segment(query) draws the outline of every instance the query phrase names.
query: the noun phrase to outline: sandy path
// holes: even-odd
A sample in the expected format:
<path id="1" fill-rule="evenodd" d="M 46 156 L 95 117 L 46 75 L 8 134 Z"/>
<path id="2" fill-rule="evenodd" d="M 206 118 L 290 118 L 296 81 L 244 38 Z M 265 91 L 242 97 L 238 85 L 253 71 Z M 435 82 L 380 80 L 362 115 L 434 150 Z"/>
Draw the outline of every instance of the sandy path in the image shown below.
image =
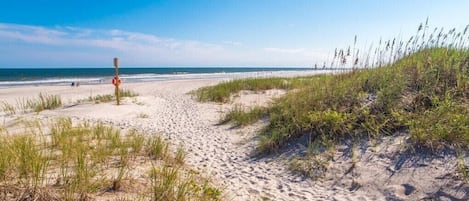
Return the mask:
<path id="1" fill-rule="evenodd" d="M 367 200 L 359 195 L 353 194 L 347 190 L 327 185 L 320 182 L 304 181 L 291 175 L 280 160 L 267 158 L 255 159 L 250 156 L 255 146 L 255 142 L 251 139 L 255 131 L 253 127 L 240 130 L 232 129 L 228 126 L 220 126 L 216 125 L 220 117 L 220 106 L 215 104 L 205 104 L 196 102 L 186 93 L 201 86 L 212 83 L 214 81 L 184 82 L 166 82 L 150 86 L 138 85 L 131 88 L 136 91 L 144 91 L 146 95 L 137 97 L 137 102 L 144 102 L 141 106 L 135 105 L 129 99 L 121 106 L 117 108 L 112 105 L 103 105 L 81 106 L 67 109 L 66 114 L 79 118 L 99 120 L 103 120 L 122 128 L 135 128 L 149 134 L 154 133 L 162 133 L 164 137 L 174 145 L 183 145 L 188 152 L 187 163 L 215 180 L 224 190 L 227 200 L 261 200 L 265 198 L 275 200 Z M 137 118 L 138 113 L 148 114 L 149 118 Z M 115 116 L 106 116 L 113 107 Z M 61 110 L 56 113 L 65 114 Z"/>
<path id="2" fill-rule="evenodd" d="M 147 129 L 154 130 L 161 129 L 170 141 L 175 144 L 182 143 L 189 153 L 188 163 L 196 167 L 200 170 L 205 170 L 215 177 L 226 188 L 227 200 L 254 200 L 264 197 L 276 200 L 316 200 L 320 199 L 331 200 L 336 194 L 338 199 L 342 197 L 347 197 L 348 192 L 337 190 L 328 190 L 329 187 L 307 182 L 298 182 L 286 172 L 282 164 L 266 159 L 255 160 L 249 156 L 255 144 L 245 140 L 251 136 L 247 134 L 243 135 L 236 130 L 231 129 L 227 126 L 216 126 L 219 116 L 219 106 L 211 104 L 201 104 L 197 103 L 184 93 L 189 91 L 181 90 L 176 91 L 165 91 L 161 92 L 155 91 L 156 96 L 165 99 L 163 103 L 168 110 L 156 111 L 157 115 L 162 116 L 161 121 L 157 121 L 147 125 Z M 143 128 L 146 126 L 137 126 Z"/>

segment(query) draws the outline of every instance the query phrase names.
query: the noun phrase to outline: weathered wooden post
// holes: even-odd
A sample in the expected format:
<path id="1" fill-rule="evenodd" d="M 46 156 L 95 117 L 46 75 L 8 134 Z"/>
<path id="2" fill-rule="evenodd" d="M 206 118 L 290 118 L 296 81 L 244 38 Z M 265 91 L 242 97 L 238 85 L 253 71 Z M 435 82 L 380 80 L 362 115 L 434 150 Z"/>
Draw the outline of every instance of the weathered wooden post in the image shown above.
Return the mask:
<path id="1" fill-rule="evenodd" d="M 115 93 L 117 104 L 118 105 L 120 105 L 119 88 L 120 83 L 121 85 L 121 81 L 119 77 L 119 65 L 118 58 L 114 58 L 115 75 L 115 76 L 112 81 L 112 82 L 115 86 Z"/>

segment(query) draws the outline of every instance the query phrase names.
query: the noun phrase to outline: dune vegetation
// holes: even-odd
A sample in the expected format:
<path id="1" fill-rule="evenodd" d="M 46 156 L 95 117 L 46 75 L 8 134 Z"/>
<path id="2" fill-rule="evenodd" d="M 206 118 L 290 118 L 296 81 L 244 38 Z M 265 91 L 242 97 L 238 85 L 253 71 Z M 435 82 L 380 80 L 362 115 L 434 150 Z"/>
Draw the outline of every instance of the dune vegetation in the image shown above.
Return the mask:
<path id="1" fill-rule="evenodd" d="M 88 99 L 81 100 L 78 102 L 93 102 L 97 104 L 100 103 L 104 103 L 114 101 L 116 100 L 116 98 L 115 94 L 106 94 L 104 95 L 100 95 L 92 96 L 88 97 Z M 124 97 L 133 97 L 138 96 L 138 93 L 132 91 L 127 89 L 119 89 L 119 97 L 123 98 Z"/>
<path id="2" fill-rule="evenodd" d="M 131 130 L 125 133 L 101 123 L 74 123 L 69 118 L 55 120 L 50 126 L 43 127 L 41 122 L 21 120 L 18 124 L 25 131 L 18 133 L 10 133 L 5 129 L 0 129 L 0 200 L 93 200 L 99 198 L 109 200 L 221 200 L 221 192 L 210 184 L 209 180 L 184 165 L 185 152 L 183 148 L 171 149 L 167 143 L 157 134 L 147 135 Z"/>
<path id="3" fill-rule="evenodd" d="M 63 101 L 60 95 L 56 95 L 46 94 L 40 93 L 37 98 L 24 98 L 16 100 L 16 104 L 8 103 L 4 101 L 0 101 L 0 111 L 2 111 L 8 115 L 13 115 L 19 113 L 23 113 L 34 112 L 38 113 L 45 110 L 51 110 L 59 108 L 63 106 Z M 100 103 L 115 101 L 115 94 L 107 94 L 101 95 L 91 96 L 86 99 L 76 101 L 79 103 L 87 102 Z M 127 89 L 119 89 L 119 93 L 120 97 L 135 97 L 139 94 Z"/>
<path id="4" fill-rule="evenodd" d="M 21 99 L 17 100 L 17 104 L 13 105 L 3 101 L 1 102 L 0 107 L 3 112 L 10 115 L 15 114 L 18 112 L 30 112 L 34 111 L 34 112 L 38 113 L 44 110 L 49 110 L 58 108 L 62 106 L 62 101 L 60 96 L 58 95 L 52 95 L 39 93 L 38 98 L 25 99 Z"/>
<path id="5" fill-rule="evenodd" d="M 399 41 L 395 39 L 380 41 L 378 47 L 362 54 L 355 48 L 357 37 L 355 37 L 353 48 L 336 49 L 331 65 L 343 68 L 348 65 L 349 69 L 339 73 L 306 77 L 288 78 L 262 78 L 228 81 L 215 86 L 204 87 L 194 92 L 195 97 L 201 101 L 229 102 L 231 95 L 243 90 L 285 89 L 289 92 L 284 96 L 274 101 L 269 107 L 262 110 L 263 114 L 259 115 L 259 110 L 243 111 L 236 108 L 229 112 L 222 122 L 233 122 L 239 125 L 245 125 L 245 119 L 255 118 L 268 117 L 269 123 L 260 134 L 259 151 L 263 153 L 276 152 L 290 142 L 301 138 L 308 141 L 337 142 L 346 139 L 375 139 L 381 136 L 402 133 L 408 135 L 413 147 L 426 148 L 436 151 L 444 147 L 465 148 L 469 147 L 469 48 L 468 25 L 461 33 L 453 29 L 446 31 L 436 28 L 430 33 L 427 23 L 419 25 L 417 34 L 406 41 Z"/>

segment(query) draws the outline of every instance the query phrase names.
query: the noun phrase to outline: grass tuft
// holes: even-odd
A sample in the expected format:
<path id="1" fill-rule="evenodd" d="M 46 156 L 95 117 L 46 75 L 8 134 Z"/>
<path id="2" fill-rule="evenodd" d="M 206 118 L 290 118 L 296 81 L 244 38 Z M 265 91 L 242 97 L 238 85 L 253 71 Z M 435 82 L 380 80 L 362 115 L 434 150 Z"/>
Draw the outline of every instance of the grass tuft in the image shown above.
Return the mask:
<path id="1" fill-rule="evenodd" d="M 35 112 L 39 112 L 45 110 L 51 110 L 62 106 L 62 102 L 60 96 L 56 95 L 48 95 L 40 93 L 39 96 L 38 102 L 32 105 L 34 105 L 34 110 Z"/>
<path id="2" fill-rule="evenodd" d="M 230 96 L 243 90 L 261 91 L 265 90 L 274 89 L 289 89 L 293 87 L 292 85 L 299 85 L 303 80 L 295 80 L 295 83 L 291 83 L 291 78 L 252 78 L 248 79 L 233 80 L 226 82 L 213 86 L 203 87 L 199 89 L 192 92 L 193 96 L 198 100 L 204 102 L 212 101 L 215 102 L 225 103 L 230 101 Z"/>
<path id="3" fill-rule="evenodd" d="M 60 96 L 58 95 L 49 95 L 40 93 L 37 99 L 21 99 L 17 100 L 17 104 L 13 105 L 3 101 L 1 103 L 1 110 L 5 112 L 5 113 L 9 115 L 13 115 L 17 113 L 18 112 L 29 112 L 33 111 L 38 113 L 44 110 L 52 110 L 58 108 L 62 106 L 62 101 Z"/>
<path id="4" fill-rule="evenodd" d="M 233 109 L 232 109 L 221 119 L 219 123 L 221 124 L 232 123 L 237 127 L 238 126 L 245 126 L 253 123 L 257 121 L 262 117 L 266 115 L 268 112 L 266 108 L 258 106 L 250 109 L 243 108 L 243 107 L 239 105 L 235 105 Z"/>
<path id="5" fill-rule="evenodd" d="M 7 103 L 7 102 L 2 101 L 1 104 L 1 109 L 4 113 L 5 111 L 5 114 L 9 115 L 13 115 L 16 114 L 16 110 L 15 106 L 12 105 Z"/>
<path id="6" fill-rule="evenodd" d="M 99 95 L 87 97 L 89 98 L 85 100 L 80 100 L 79 102 L 87 101 L 96 103 L 96 104 L 100 103 L 104 103 L 109 102 L 116 100 L 114 94 L 107 94 L 103 95 Z M 121 98 L 126 97 L 133 97 L 138 96 L 138 93 L 132 91 L 127 89 L 119 89 L 119 95 Z"/>
<path id="7" fill-rule="evenodd" d="M 159 136 L 156 137 L 151 139 L 150 138 L 147 142 L 147 152 L 149 156 L 155 159 L 164 159 L 168 157 L 168 144 L 164 142 L 162 138 Z"/>

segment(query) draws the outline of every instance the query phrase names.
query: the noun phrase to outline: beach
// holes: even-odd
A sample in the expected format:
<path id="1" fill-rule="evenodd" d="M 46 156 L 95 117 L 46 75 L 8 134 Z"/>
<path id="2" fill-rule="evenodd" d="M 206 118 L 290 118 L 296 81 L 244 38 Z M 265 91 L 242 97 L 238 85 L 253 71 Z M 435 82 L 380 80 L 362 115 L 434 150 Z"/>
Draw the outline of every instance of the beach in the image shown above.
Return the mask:
<path id="1" fill-rule="evenodd" d="M 469 23 L 469 1 L 311 1 L 270 0 L 266 1 L 64 1 L 8 1 L 0 10 L 0 201 L 347 201 L 469 201 Z"/>
<path id="2" fill-rule="evenodd" d="M 64 106 L 53 110 L 45 110 L 41 112 L 10 115 L 1 112 L 1 120 L 6 127 L 19 118 L 35 118 L 44 121 L 62 117 L 69 117 L 75 121 L 83 121 L 102 122 L 124 130 L 135 129 L 147 134 L 158 133 L 174 147 L 182 145 L 187 152 L 187 164 L 192 168 L 208 176 L 223 192 L 224 200 L 384 200 L 387 196 L 382 193 L 385 189 L 394 189 L 392 195 L 397 195 L 396 199 L 405 199 L 406 189 L 397 181 L 391 180 L 386 182 L 386 175 L 390 174 L 386 168 L 392 161 L 386 155 L 380 158 L 369 155 L 368 150 L 359 154 L 359 166 L 362 180 L 359 182 L 362 188 L 352 189 L 354 178 L 343 173 L 349 168 L 348 159 L 341 159 L 340 154 L 342 150 L 338 149 L 337 163 L 331 165 L 332 174 L 325 180 L 316 181 L 292 174 L 285 163 L 295 154 L 294 150 L 271 156 L 259 157 L 253 155 L 256 148 L 256 134 L 267 122 L 262 121 L 246 127 L 234 128 L 230 125 L 218 125 L 219 121 L 223 114 L 236 104 L 242 104 L 247 107 L 257 105 L 267 105 L 273 98 L 282 96 L 285 92 L 281 90 L 272 90 L 256 93 L 243 91 L 232 103 L 222 104 L 198 102 L 191 96 L 190 92 L 204 86 L 214 85 L 234 78 L 223 78 L 173 80 L 130 83 L 123 83 L 120 87 L 136 92 L 139 96 L 124 98 L 119 106 L 114 102 L 101 103 L 85 102 L 79 101 L 96 95 L 113 94 L 114 86 L 110 84 L 82 85 L 78 87 L 64 86 L 18 86 L 0 89 L 0 100 L 12 104 L 17 104 L 17 100 L 37 97 L 38 93 L 60 95 Z M 417 187 L 419 190 L 437 188 L 431 180 L 435 175 L 442 174 L 443 170 L 435 170 L 427 165 L 412 173 L 408 172 L 400 176 L 402 184 L 406 184 L 405 177 L 411 175 L 410 180 L 420 176 L 422 181 L 414 181 L 419 184 L 429 184 L 431 187 Z M 268 76 L 283 76 L 288 77 L 318 73 L 313 71 L 291 73 L 273 72 Z M 452 168 L 451 164 L 439 164 L 450 158 L 428 163 L 438 163 L 439 167 L 447 167 Z M 426 193 L 422 191 L 410 198 L 421 198 Z M 389 148 L 396 144 L 389 141 Z M 390 151 L 380 147 L 383 153 Z M 373 178 L 379 178 L 375 181 L 367 181 Z M 402 167 L 407 168 L 405 161 Z M 427 172 L 430 176 L 424 177 Z M 382 177 L 376 175 L 382 173 Z"/>
<path id="3" fill-rule="evenodd" d="M 286 166 L 272 158 L 258 159 L 251 157 L 256 145 L 253 137 L 259 125 L 241 129 L 230 129 L 230 125 L 217 126 L 221 113 L 229 107 L 211 103 L 200 103 L 192 98 L 189 92 L 203 86 L 214 85 L 228 79 L 204 79 L 135 83 L 125 83 L 120 86 L 138 93 L 137 97 L 124 99 L 118 107 L 115 102 L 95 104 L 93 103 L 75 104 L 79 100 L 102 94 L 112 94 L 114 90 L 113 85 L 82 85 L 78 87 L 62 86 L 24 86 L 5 89 L 0 89 L 0 99 L 15 105 L 17 99 L 28 98 L 34 98 L 40 93 L 60 95 L 66 106 L 59 109 L 42 111 L 38 114 L 27 114 L 39 119 L 49 119 L 63 117 L 68 117 L 80 121 L 100 121 L 122 129 L 136 129 L 145 133 L 161 133 L 168 142 L 176 146 L 183 145 L 188 152 L 187 161 L 189 165 L 213 178 L 226 195 L 226 200 L 255 200 L 264 197 L 277 200 L 301 200 L 322 199 L 329 200 L 333 198 L 341 200 L 352 195 L 344 189 L 333 189 L 319 183 L 315 184 L 308 181 L 302 181 L 289 174 Z M 247 99 L 246 103 L 266 102 L 264 95 L 259 95 Z M 14 120 L 14 117 L 4 117 L 3 121 L 8 125 L 8 120 Z M 281 74 L 277 76 L 295 76 L 300 74 Z M 148 118 L 137 118 L 142 114 L 148 115 Z"/>

